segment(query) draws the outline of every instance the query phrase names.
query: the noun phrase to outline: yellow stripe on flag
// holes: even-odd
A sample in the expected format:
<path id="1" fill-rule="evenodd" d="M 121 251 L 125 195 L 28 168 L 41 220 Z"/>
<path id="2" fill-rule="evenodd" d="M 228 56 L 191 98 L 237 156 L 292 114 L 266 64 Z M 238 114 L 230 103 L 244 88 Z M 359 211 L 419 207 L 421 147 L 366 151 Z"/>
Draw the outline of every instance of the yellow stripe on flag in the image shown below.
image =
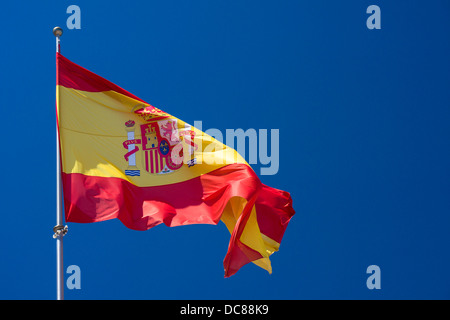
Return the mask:
<path id="1" fill-rule="evenodd" d="M 128 176 L 124 174 L 128 164 L 124 157 L 127 151 L 123 146 L 123 142 L 128 139 L 124 123 L 131 120 L 139 124 L 143 122 L 139 115 L 132 112 L 133 108 L 144 105 L 143 103 L 114 91 L 96 92 L 89 92 L 58 86 L 59 94 L 59 105 L 63 104 L 65 107 L 58 110 L 60 119 L 60 134 L 64 142 L 61 146 L 62 162 L 62 172 L 67 173 L 79 173 L 90 176 L 121 178 L 141 187 L 164 185 L 185 181 L 202 175 L 229 164 L 236 163 L 247 164 L 245 160 L 234 150 L 194 127 L 189 128 L 195 132 L 194 142 L 200 147 L 193 156 L 197 158 L 197 163 L 203 165 L 185 166 L 169 174 L 161 175 L 142 174 L 138 176 Z M 140 151 L 136 153 L 136 164 L 140 170 L 145 170 L 144 152 L 141 145 L 137 145 Z M 174 117 L 169 118 L 177 120 L 179 130 L 182 131 L 185 127 L 185 122 Z M 135 139 L 142 139 L 139 125 L 135 131 Z M 183 143 L 184 153 L 188 153 L 189 146 Z"/>

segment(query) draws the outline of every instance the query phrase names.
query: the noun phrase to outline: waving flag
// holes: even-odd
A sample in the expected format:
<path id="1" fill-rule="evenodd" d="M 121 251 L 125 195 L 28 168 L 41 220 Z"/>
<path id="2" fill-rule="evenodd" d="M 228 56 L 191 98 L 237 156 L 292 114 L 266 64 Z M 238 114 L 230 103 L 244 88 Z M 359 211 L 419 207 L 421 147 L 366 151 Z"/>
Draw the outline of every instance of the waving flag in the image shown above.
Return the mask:
<path id="1" fill-rule="evenodd" d="M 246 161 L 234 150 L 170 114 L 151 105 L 116 85 L 74 63 L 57 52 L 57 114 L 61 153 L 63 190 L 66 222 L 90 223 L 118 218 L 126 227 L 136 230 L 147 230 L 162 223 L 170 227 L 193 224 L 217 224 L 221 219 L 232 234 L 224 261 L 225 277 L 230 276 L 250 261 L 271 272 L 270 255 L 278 249 L 287 225 L 294 213 L 289 193 L 263 185 Z"/>

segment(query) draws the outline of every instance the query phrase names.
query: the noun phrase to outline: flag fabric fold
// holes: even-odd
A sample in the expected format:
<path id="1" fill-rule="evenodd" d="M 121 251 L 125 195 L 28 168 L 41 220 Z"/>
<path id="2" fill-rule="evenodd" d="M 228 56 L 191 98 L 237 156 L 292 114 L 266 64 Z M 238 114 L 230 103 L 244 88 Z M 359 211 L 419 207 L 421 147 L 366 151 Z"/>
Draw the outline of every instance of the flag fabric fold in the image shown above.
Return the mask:
<path id="1" fill-rule="evenodd" d="M 261 183 L 258 177 L 242 157 L 234 150 L 179 119 L 137 97 L 109 81 L 74 63 L 57 52 L 57 118 L 60 143 L 62 176 L 65 216 L 67 222 L 89 223 L 118 218 L 126 227 L 136 230 L 147 230 L 162 223 L 170 227 L 194 224 L 218 224 L 221 220 L 232 234 L 224 261 L 225 277 L 231 276 L 247 263 L 252 262 L 268 271 L 272 271 L 269 256 L 278 249 L 290 219 L 295 213 L 289 193 L 269 187 Z"/>

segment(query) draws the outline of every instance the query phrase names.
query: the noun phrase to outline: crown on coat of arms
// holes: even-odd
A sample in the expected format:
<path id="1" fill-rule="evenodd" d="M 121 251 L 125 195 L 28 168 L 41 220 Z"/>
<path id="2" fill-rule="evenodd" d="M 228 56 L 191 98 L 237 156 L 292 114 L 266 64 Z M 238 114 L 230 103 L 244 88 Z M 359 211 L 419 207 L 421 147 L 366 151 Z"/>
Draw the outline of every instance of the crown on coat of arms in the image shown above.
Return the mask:
<path id="1" fill-rule="evenodd" d="M 131 120 L 130 120 L 126 122 L 125 121 L 125 126 L 131 128 L 129 127 L 133 127 L 135 125 L 135 121 Z"/>
<path id="2" fill-rule="evenodd" d="M 133 112 L 136 114 L 147 122 L 158 118 L 165 118 L 170 116 L 170 115 L 157 108 L 150 105 L 139 108 Z"/>

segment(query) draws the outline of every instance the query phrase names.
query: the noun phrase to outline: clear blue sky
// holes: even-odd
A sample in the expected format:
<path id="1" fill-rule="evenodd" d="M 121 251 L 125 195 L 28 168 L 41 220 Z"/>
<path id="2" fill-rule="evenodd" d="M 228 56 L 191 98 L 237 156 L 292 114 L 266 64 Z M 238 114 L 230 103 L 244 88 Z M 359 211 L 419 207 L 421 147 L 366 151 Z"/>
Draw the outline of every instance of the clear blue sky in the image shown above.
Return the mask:
<path id="1" fill-rule="evenodd" d="M 297 212 L 289 225 L 279 252 L 272 255 L 273 275 L 251 264 L 225 280 L 222 265 L 230 235 L 223 224 L 168 228 L 163 225 L 142 233 L 125 228 L 118 220 L 92 224 L 69 224 L 69 233 L 64 239 L 64 263 L 81 267 L 81 290 L 65 290 L 67 299 L 450 299 L 449 249 L 450 201 L 450 41 L 449 2 L 445 0 L 413 1 L 237 1 L 7 1 L 0 7 L 0 73 L 2 154 L 1 159 L 3 190 L 0 194 L 0 299 L 54 299 L 56 295 L 56 251 L 52 231 L 55 221 L 55 43 L 51 30 L 55 25 L 63 26 L 62 53 L 68 58 L 186 122 L 203 121 L 203 128 L 280 129 L 280 170 L 275 176 L 261 176 L 262 183 L 290 192 Z M 81 30 L 66 30 L 66 8 L 73 3 L 81 7 Z M 381 290 L 366 289 L 366 267 L 375 264 L 381 268 Z M 381 7 L 381 30 L 368 30 L 366 8 L 373 3 Z"/>

